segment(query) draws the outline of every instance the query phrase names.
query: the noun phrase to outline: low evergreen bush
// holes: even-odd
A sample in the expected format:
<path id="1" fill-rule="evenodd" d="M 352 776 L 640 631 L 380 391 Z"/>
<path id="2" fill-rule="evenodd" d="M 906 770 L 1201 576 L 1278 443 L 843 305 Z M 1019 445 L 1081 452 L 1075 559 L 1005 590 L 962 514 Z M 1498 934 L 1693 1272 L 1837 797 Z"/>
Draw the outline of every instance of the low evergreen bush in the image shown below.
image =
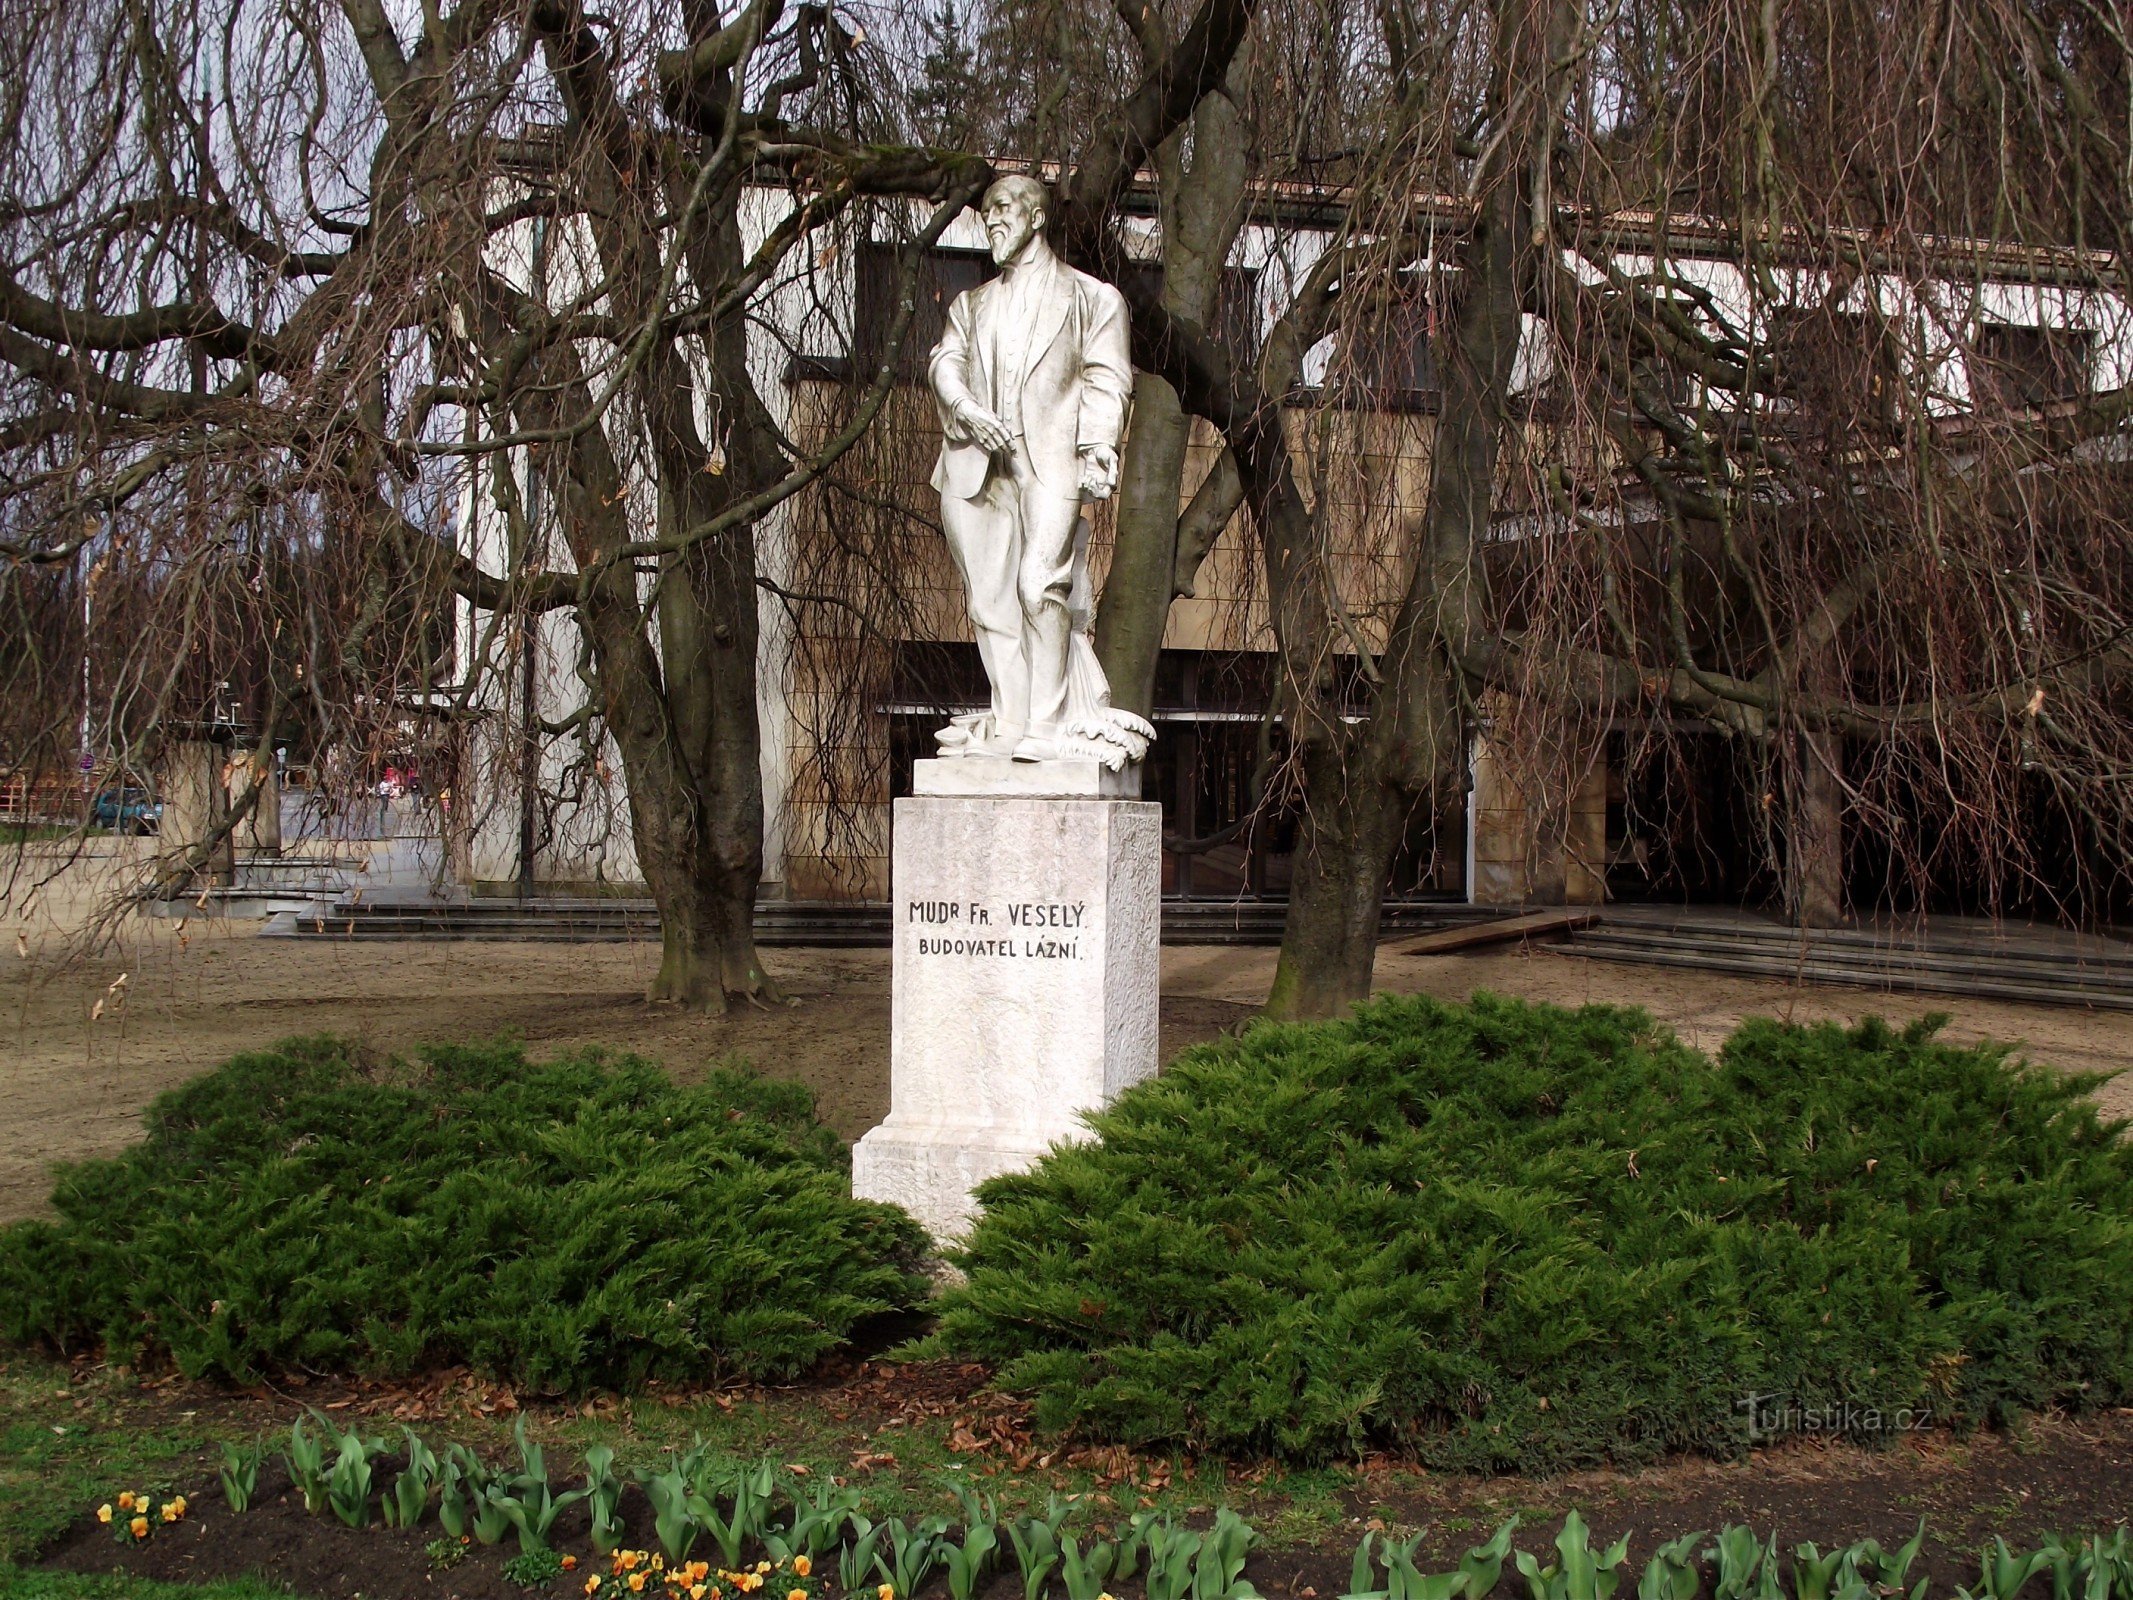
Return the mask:
<path id="1" fill-rule="evenodd" d="M 1685 1450 L 1737 1454 L 1756 1419 L 1872 1435 L 1927 1418 L 1966 1424 L 2046 1405 L 2123 1402 L 2133 1382 L 2133 1151 L 2085 1098 L 2096 1082 L 2010 1061 L 2004 1048 L 1939 1043 L 1937 1024 L 1798 1027 L 1751 1019 L 1711 1061 L 1631 1009 L 1569 1011 L 1477 995 L 1469 1006 L 1385 998 L 1334 1024 L 1270 1026 L 1191 1051 L 1092 1121 L 1099 1142 L 1056 1150 L 1030 1173 L 991 1179 L 932 1349 L 1002 1363 L 1001 1384 L 1033 1394 L 1040 1422 L 1114 1440 L 1315 1459 L 1387 1445 L 1448 1469 L 1543 1470 Z"/>
<path id="2" fill-rule="evenodd" d="M 814 1118 L 806 1089 L 726 1069 L 684 1088 L 644 1061 L 584 1054 L 536 1064 L 511 1045 L 430 1049 L 415 1064 L 373 1060 L 348 1043 L 321 1037 L 241 1057 L 154 1102 L 146 1141 L 120 1157 L 61 1168 L 53 1197 L 59 1216 L 0 1229 L 0 1337 L 72 1351 L 101 1344 L 119 1358 L 170 1358 L 182 1371 L 248 1381 L 284 1369 L 396 1375 L 457 1361 L 540 1393 L 637 1386 L 647 1381 L 791 1375 L 840 1345 L 861 1320 L 922 1302 L 924 1234 L 898 1209 L 851 1199 L 845 1150 Z"/>

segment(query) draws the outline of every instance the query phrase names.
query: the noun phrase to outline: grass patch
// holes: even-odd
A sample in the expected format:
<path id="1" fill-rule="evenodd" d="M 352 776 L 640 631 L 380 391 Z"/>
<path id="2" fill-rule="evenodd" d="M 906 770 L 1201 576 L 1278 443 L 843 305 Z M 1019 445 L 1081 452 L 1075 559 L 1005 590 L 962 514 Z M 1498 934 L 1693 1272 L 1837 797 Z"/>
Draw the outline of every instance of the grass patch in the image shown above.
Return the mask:
<path id="1" fill-rule="evenodd" d="M 1743 1396 L 1776 1394 L 1802 1407 L 1852 1406 L 1864 1434 L 1905 1414 L 1961 1423 L 2003 1420 L 2023 1408 L 2121 1403 L 2133 1385 L 2133 1152 L 2085 1098 L 2096 1082 L 2010 1062 L 2004 1049 L 1941 1044 L 1932 1024 L 1798 1027 L 1751 1019 L 1712 1061 L 1632 1009 L 1555 1009 L 1478 995 L 1469 1006 L 1386 998 L 1335 1024 L 1270 1026 L 1189 1052 L 1094 1120 L 1100 1143 L 1057 1150 L 1030 1173 L 992 1179 L 932 1350 L 1002 1362 L 1001 1384 L 1034 1394 L 1040 1423 L 1119 1441 L 1322 1459 L 1387 1444 L 1438 1468 L 1537 1471 L 1692 1450 L 1735 1455 L 1747 1444 Z"/>
<path id="2" fill-rule="evenodd" d="M 95 836 L 105 834 L 110 830 L 98 829 L 84 830 L 77 825 L 64 823 L 29 823 L 9 822 L 0 824 L 0 846 L 53 841 L 82 836 Z"/>
<path id="3" fill-rule="evenodd" d="M 106 1383 L 76 1384 L 66 1368 L 31 1358 L 0 1365 L 0 1526 L 0 1572 L 8 1562 L 27 1559 L 85 1509 L 111 1497 L 119 1488 L 152 1488 L 162 1492 L 197 1492 L 198 1484 L 181 1476 L 193 1455 L 210 1442 L 207 1434 L 179 1418 L 160 1417 L 144 1423 Z"/>
<path id="4" fill-rule="evenodd" d="M 0 1564 L 0 1600 L 291 1600 L 294 1591 L 261 1578 L 225 1580 L 195 1585 L 158 1582 L 124 1574 L 90 1575 L 24 1570 Z"/>
<path id="5" fill-rule="evenodd" d="M 313 1038 L 238 1058 L 153 1103 L 145 1142 L 120 1157 L 61 1168 L 52 1201 L 60 1217 L 0 1229 L 0 1339 L 73 1352 L 102 1346 L 117 1361 L 173 1362 L 184 1374 L 249 1382 L 281 1370 L 395 1376 L 457 1362 L 540 1393 L 636 1388 L 648 1381 L 788 1378 L 843 1344 L 860 1322 L 922 1301 L 922 1231 L 895 1208 L 852 1200 L 844 1147 L 815 1121 L 806 1089 L 727 1069 L 686 1088 L 643 1061 L 586 1054 L 535 1064 L 512 1045 L 429 1049 L 414 1063 L 374 1060 L 342 1041 Z"/>

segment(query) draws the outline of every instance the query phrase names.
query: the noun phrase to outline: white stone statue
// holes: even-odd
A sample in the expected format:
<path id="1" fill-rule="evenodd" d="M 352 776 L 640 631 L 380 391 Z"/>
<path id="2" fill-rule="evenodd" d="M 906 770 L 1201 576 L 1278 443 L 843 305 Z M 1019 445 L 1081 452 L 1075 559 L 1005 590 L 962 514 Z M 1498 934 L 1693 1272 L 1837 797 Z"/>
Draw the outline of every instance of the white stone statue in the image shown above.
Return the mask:
<path id="1" fill-rule="evenodd" d="M 980 208 L 998 277 L 957 297 L 928 365 L 945 436 L 932 481 L 941 495 L 945 533 L 969 596 L 969 612 L 991 691 L 990 710 L 958 717 L 936 735 L 941 755 L 1038 761 L 1091 757 L 1114 771 L 1142 757 L 1155 731 L 1141 718 L 1114 708 L 1089 635 L 1092 613 L 1082 503 L 1107 498 L 1117 486 L 1120 442 L 1132 382 L 1126 305 L 1118 290 L 1059 261 L 1043 237 L 1050 197 L 1037 180 L 1011 175 L 992 184 Z"/>

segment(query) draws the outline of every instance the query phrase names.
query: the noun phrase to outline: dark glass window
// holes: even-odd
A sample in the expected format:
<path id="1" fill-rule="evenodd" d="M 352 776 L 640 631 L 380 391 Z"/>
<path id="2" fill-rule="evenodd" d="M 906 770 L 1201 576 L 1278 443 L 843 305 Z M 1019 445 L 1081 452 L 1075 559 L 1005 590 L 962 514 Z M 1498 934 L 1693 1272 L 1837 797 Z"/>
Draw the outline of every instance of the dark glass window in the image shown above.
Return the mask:
<path id="1" fill-rule="evenodd" d="M 1336 403 L 1386 409 L 1427 409 L 1442 390 L 1434 345 L 1444 314 L 1442 278 L 1435 282 L 1420 268 L 1400 272 L 1398 290 L 1387 302 L 1356 313 L 1354 322 L 1333 332 L 1333 351 L 1318 392 Z"/>
<path id="2" fill-rule="evenodd" d="M 944 330 L 949 307 L 959 294 L 990 279 L 996 271 L 988 253 L 980 251 L 935 249 L 920 264 L 913 320 L 899 353 L 897 371 L 906 382 L 923 382 L 928 358 Z M 863 376 L 870 376 L 880 363 L 899 302 L 901 259 L 896 245 L 872 242 L 862 248 L 857 286 L 855 353 Z"/>
<path id="3" fill-rule="evenodd" d="M 1899 419 L 1898 401 L 1902 391 L 1902 369 L 1882 318 L 1820 307 L 1779 310 L 1772 319 L 1770 351 L 1781 393 L 1762 402 L 1774 415 L 1794 414 L 1797 426 L 1809 430 L 1895 427 Z"/>
<path id="4" fill-rule="evenodd" d="M 2084 330 L 2015 325 L 1983 324 L 1976 329 L 1966 363 L 1974 401 L 1980 405 L 1995 405 L 2010 409 L 2032 409 L 2088 393 L 2092 382 L 2094 334 Z"/>
<path id="5" fill-rule="evenodd" d="M 1351 364 L 1345 377 L 1375 393 L 1395 395 L 1435 394 L 1440 387 L 1433 343 L 1436 322 L 1433 305 L 1417 283 L 1415 291 L 1402 295 L 1375 321 L 1349 358 Z M 1336 356 L 1336 369 L 1348 352 Z"/>
<path id="6" fill-rule="evenodd" d="M 1279 668 L 1271 653 L 1164 650 L 1157 661 L 1152 719 L 1159 733 L 1143 768 L 1144 797 L 1162 804 L 1164 836 L 1163 891 L 1167 896 L 1212 899 L 1282 898 L 1289 892 L 1298 820 L 1293 806 L 1256 794 L 1263 717 Z M 891 796 L 911 794 L 914 762 L 936 754 L 934 734 L 949 715 L 984 707 L 990 694 L 975 647 L 969 643 L 908 641 L 898 644 L 889 699 L 879 707 L 888 720 Z M 1439 818 L 1417 812 L 1393 867 L 1387 893 L 1396 898 L 1461 892 L 1464 812 L 1457 804 Z M 1342 661 L 1339 674 L 1342 699 L 1361 710 L 1365 689 L 1353 661 Z M 1278 724 L 1270 734 L 1278 750 L 1285 735 Z"/>

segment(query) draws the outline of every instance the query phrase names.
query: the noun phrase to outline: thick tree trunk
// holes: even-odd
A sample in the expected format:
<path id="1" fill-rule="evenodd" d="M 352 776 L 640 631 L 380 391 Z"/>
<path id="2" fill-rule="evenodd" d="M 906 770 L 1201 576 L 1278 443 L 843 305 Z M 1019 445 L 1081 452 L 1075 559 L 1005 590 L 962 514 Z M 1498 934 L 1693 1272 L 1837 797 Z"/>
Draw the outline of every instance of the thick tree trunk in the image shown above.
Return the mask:
<path id="1" fill-rule="evenodd" d="M 1366 731 L 1354 738 L 1332 736 L 1322 701 L 1309 706 L 1322 731 L 1305 739 L 1306 818 L 1269 1013 L 1292 1017 L 1331 1016 L 1368 995 L 1389 867 L 1417 799 L 1443 792 L 1462 744 L 1456 687 L 1460 643 L 1475 627 L 1483 580 L 1478 554 L 1486 537 L 1501 439 L 1511 420 L 1510 387 L 1522 329 L 1521 278 L 1527 244 L 1522 191 L 1537 132 L 1530 124 L 1515 145 L 1505 140 L 1486 173 L 1482 202 L 1459 254 L 1462 272 L 1427 500 L 1412 575 L 1377 666 Z M 1323 617 L 1316 628 L 1283 620 L 1284 598 L 1315 577 L 1310 557 L 1297 558 L 1298 535 L 1288 532 L 1281 561 L 1270 542 L 1267 579 L 1292 680 L 1300 650 L 1323 662 L 1338 645 Z M 1499 12 L 1497 103 L 1507 105 L 1514 47 L 1536 65 L 1560 54 L 1537 25 L 1547 4 L 1557 33 L 1570 11 L 1557 0 L 1530 0 Z M 1270 510 L 1300 519 L 1290 491 L 1273 496 Z M 1526 115 L 1547 118 L 1560 109 L 1537 95 Z M 1311 530 L 1308 546 L 1323 548 L 1323 528 Z"/>
<path id="2" fill-rule="evenodd" d="M 636 619 L 618 619 L 604 629 L 586 607 L 606 703 L 608 725 L 617 742 L 641 869 L 660 913 L 663 947 L 661 967 L 647 990 L 647 998 L 720 1012 L 729 997 L 772 998 L 776 993 L 760 971 L 753 940 L 753 907 L 762 849 L 759 792 L 751 830 L 747 805 L 714 792 L 688 755 L 683 723 L 665 692 L 658 660 Z"/>
<path id="3" fill-rule="evenodd" d="M 1131 428 L 1123 452 L 1113 554 L 1095 630 L 1095 645 L 1116 705 L 1146 718 L 1152 710 L 1153 682 L 1173 594 L 1181 487 L 1191 424 L 1170 384 L 1158 376 L 1141 372 L 1135 378 Z"/>
<path id="4" fill-rule="evenodd" d="M 1145 717 L 1151 713 L 1154 676 L 1172 601 L 1189 583 L 1229 510 L 1192 519 L 1181 517 L 1182 490 L 1192 423 L 1171 383 L 1145 371 L 1135 378 L 1131 427 L 1123 452 L 1113 555 L 1095 631 L 1095 649 L 1110 685 L 1114 704 Z M 1225 92 L 1201 101 L 1191 123 L 1192 159 L 1186 160 L 1182 132 L 1156 151 L 1163 238 L 1163 306 L 1173 317 L 1212 331 L 1222 302 L 1223 272 L 1247 211 L 1241 203 L 1247 168 L 1246 144 L 1240 134 L 1236 107 Z"/>
<path id="5" fill-rule="evenodd" d="M 1785 863 L 1787 909 L 1796 926 L 1827 929 L 1843 924 L 1844 874 L 1842 822 L 1841 741 L 1829 734 L 1800 734 L 1800 764 L 1793 796 Z"/>
<path id="6" fill-rule="evenodd" d="M 765 850 L 756 675 L 759 637 L 752 528 L 692 546 L 664 575 L 659 598 L 660 653 L 678 758 L 673 764 L 688 789 L 680 814 L 688 835 L 675 870 L 688 886 L 674 908 L 680 928 L 665 933 L 668 963 L 699 964 L 705 973 L 688 992 L 659 997 L 715 1008 L 727 997 L 767 1000 L 782 998 L 763 970 L 754 945 L 753 918 Z M 675 496 L 689 519 L 711 514 L 702 496 L 685 491 Z"/>
<path id="7" fill-rule="evenodd" d="M 1404 811 L 1385 802 L 1385 785 L 1362 771 L 1376 764 L 1365 747 L 1349 753 L 1336 749 L 1306 760 L 1306 793 L 1312 798 L 1300 826 L 1284 936 L 1266 1009 L 1269 1015 L 1290 1020 L 1334 1017 L 1369 996 L 1388 871 L 1401 834 Z"/>
<path id="8" fill-rule="evenodd" d="M 705 925 L 704 906 L 695 893 L 695 884 L 670 866 L 647 859 L 641 864 L 659 912 L 662 942 L 661 963 L 647 990 L 646 999 L 655 1003 L 671 1003 L 712 1011 L 724 1010 L 725 1002 L 717 930 Z"/>
<path id="9" fill-rule="evenodd" d="M 776 998 L 776 987 L 759 966 L 753 936 L 753 891 L 736 895 L 723 885 L 706 894 L 704 883 L 669 863 L 655 864 L 648 858 L 643 866 L 661 918 L 662 960 L 646 994 L 651 1002 L 677 1004 L 710 1012 L 723 1012 L 731 999 L 767 1000 Z"/>
<path id="10" fill-rule="evenodd" d="M 756 957 L 752 931 L 755 888 L 761 865 L 762 820 L 753 671 L 756 631 L 752 547 L 747 532 L 721 544 L 699 546 L 661 588 L 659 650 L 653 649 L 632 566 L 606 559 L 629 539 L 621 473 L 600 429 L 587 430 L 539 460 L 576 560 L 589 575 L 575 613 L 596 670 L 605 725 L 619 753 L 639 862 L 662 921 L 663 956 L 647 998 L 718 1011 L 729 996 L 775 997 Z M 590 402 L 573 354 L 557 355 L 548 388 L 534 391 L 524 404 L 529 420 L 546 427 Z M 746 711 L 740 720 L 724 714 L 736 700 Z"/>
<path id="11" fill-rule="evenodd" d="M 651 997 L 717 1010 L 733 998 L 761 1001 L 783 998 L 759 961 L 752 930 L 764 852 L 764 823 L 757 688 L 759 635 L 755 528 L 748 523 L 692 544 L 666 563 L 657 591 L 660 671 L 675 749 L 672 767 L 686 786 L 686 844 L 673 863 L 677 883 L 672 914 L 662 900 L 663 961 Z M 722 512 L 733 499 L 777 479 L 784 463 L 759 426 L 760 404 L 747 376 L 745 324 L 731 320 L 714 329 L 704 348 L 712 414 L 736 420 L 725 439 L 725 471 L 709 471 L 714 459 L 697 425 L 697 374 L 675 343 L 663 341 L 647 354 L 644 374 L 645 412 L 658 470 L 661 533 L 674 537 Z M 730 282 L 742 267 L 738 221 L 730 204 L 720 204 L 686 243 L 692 268 L 704 282 Z M 639 258 L 644 304 L 656 299 L 649 252 Z"/>
<path id="12" fill-rule="evenodd" d="M 1276 974 L 1265 1009 L 1280 1018 L 1321 1018 L 1340 1014 L 1369 995 L 1386 888 L 1410 818 L 1419 803 L 1438 808 L 1456 773 L 1465 741 L 1450 663 L 1439 652 L 1428 651 L 1381 689 L 1372 723 L 1352 737 L 1334 739 L 1304 756 L 1305 813 L 1300 822 L 1291 891 Z"/>

